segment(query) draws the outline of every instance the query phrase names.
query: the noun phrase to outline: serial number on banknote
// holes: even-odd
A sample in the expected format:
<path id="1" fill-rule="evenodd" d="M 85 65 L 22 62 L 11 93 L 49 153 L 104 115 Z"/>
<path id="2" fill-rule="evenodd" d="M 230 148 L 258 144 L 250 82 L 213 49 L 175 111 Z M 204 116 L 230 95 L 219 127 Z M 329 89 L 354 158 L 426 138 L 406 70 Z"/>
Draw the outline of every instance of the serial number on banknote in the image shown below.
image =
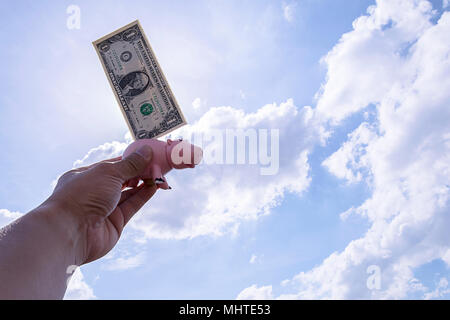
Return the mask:
<path id="1" fill-rule="evenodd" d="M 185 118 L 174 96 L 152 49 L 144 33 L 139 21 L 135 21 L 93 42 L 106 74 L 130 130 L 135 139 L 152 138 L 160 137 L 187 123 Z"/>

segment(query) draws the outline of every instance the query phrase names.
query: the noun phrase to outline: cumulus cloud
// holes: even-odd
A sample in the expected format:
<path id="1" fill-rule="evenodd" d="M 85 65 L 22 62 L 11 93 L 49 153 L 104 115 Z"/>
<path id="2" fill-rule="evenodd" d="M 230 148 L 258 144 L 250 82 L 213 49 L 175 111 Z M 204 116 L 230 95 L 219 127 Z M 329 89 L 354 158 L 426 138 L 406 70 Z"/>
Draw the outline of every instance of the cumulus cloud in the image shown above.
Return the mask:
<path id="1" fill-rule="evenodd" d="M 192 107 L 195 109 L 193 110 L 198 110 L 202 108 L 202 107 L 205 103 L 201 98 L 197 97 L 197 99 L 196 97 L 192 103 Z"/>
<path id="2" fill-rule="evenodd" d="M 352 31 L 343 35 L 337 44 L 324 59 L 328 69 L 327 80 L 319 92 L 315 115 L 322 123 L 328 134 L 346 118 L 371 106 L 376 107 L 376 120 L 362 123 L 347 139 L 323 164 L 330 172 L 350 183 L 365 182 L 372 188 L 372 194 L 361 206 L 347 210 L 342 217 L 357 213 L 367 218 L 370 226 L 365 235 L 350 242 L 342 252 L 335 252 L 313 269 L 301 272 L 288 281 L 284 281 L 285 291 L 279 298 L 337 298 L 341 299 L 380 298 L 403 298 L 424 293 L 425 298 L 439 297 L 448 285 L 443 280 L 437 291 L 429 292 L 414 276 L 414 269 L 439 258 L 448 264 L 450 236 L 447 229 L 450 224 L 449 210 L 450 172 L 450 90 L 450 48 L 447 41 L 450 30 L 450 12 L 445 12 L 434 20 L 436 13 L 428 1 L 378 0 L 375 6 L 369 7 L 368 14 L 355 20 Z M 380 269 L 381 285 L 380 290 L 369 290 L 366 284 L 369 276 L 367 270 L 372 264 Z"/>
<path id="3" fill-rule="evenodd" d="M 208 104 L 206 99 L 203 99 L 199 97 L 197 97 L 191 102 L 191 107 L 187 106 L 183 109 L 183 113 L 189 123 L 192 119 L 197 119 L 204 113 L 208 110 Z"/>
<path id="4" fill-rule="evenodd" d="M 74 162 L 74 168 L 84 166 L 103 160 L 110 158 L 115 158 L 113 157 L 121 156 L 128 144 L 125 142 L 120 142 L 114 141 L 112 142 L 108 142 L 101 145 L 97 147 L 93 148 L 81 159 Z"/>
<path id="5" fill-rule="evenodd" d="M 88 285 L 84 279 L 84 277 L 80 268 L 76 268 L 71 278 L 66 291 L 64 298 L 66 300 L 85 300 L 96 299 L 95 295 L 92 288 Z"/>
<path id="6" fill-rule="evenodd" d="M 269 104 L 252 113 L 230 107 L 218 107 L 209 109 L 197 122 L 177 130 L 172 136 L 180 136 L 194 140 L 202 136 L 205 159 L 209 152 L 214 158 L 224 150 L 226 142 L 222 143 L 226 136 L 226 130 L 241 130 L 245 132 L 251 131 L 257 135 L 259 129 L 266 130 L 277 129 L 279 134 L 279 154 L 273 154 L 279 158 L 279 167 L 275 175 L 261 175 L 261 161 L 251 165 L 248 154 L 251 147 L 247 144 L 247 161 L 243 164 L 236 164 L 237 159 L 231 164 L 225 163 L 226 154 L 222 154 L 223 163 L 204 163 L 192 170 L 174 170 L 168 174 L 167 179 L 173 189 L 169 191 L 159 190 L 155 196 L 130 223 L 131 227 L 140 232 L 139 242 L 150 238 L 179 239 L 190 238 L 202 235 L 221 235 L 228 232 L 235 232 L 241 222 L 255 219 L 266 214 L 283 199 L 284 193 L 289 192 L 301 195 L 310 184 L 308 156 L 316 136 L 312 122 L 311 107 L 300 108 L 295 107 L 293 99 L 280 104 Z M 93 149 L 76 165 L 84 165 L 99 160 L 113 156 L 121 153 L 127 144 L 113 141 Z"/>
<path id="7" fill-rule="evenodd" d="M 16 212 L 5 209 L 0 209 L 0 228 L 1 228 L 7 225 L 16 219 L 22 216 L 23 214 L 19 212 Z"/>
<path id="8" fill-rule="evenodd" d="M 144 263 L 145 259 L 145 255 L 142 253 L 137 254 L 137 255 L 121 257 L 110 259 L 103 266 L 104 269 L 110 271 L 121 271 L 135 268 L 140 266 Z"/>
<path id="9" fill-rule="evenodd" d="M 408 48 L 415 43 L 422 34 L 432 26 L 430 19 L 433 14 L 431 4 L 426 1 L 394 0 L 396 1 L 377 1 L 377 5 L 368 8 L 368 15 L 361 16 L 353 22 L 353 30 L 343 35 L 336 46 L 322 59 L 328 70 L 327 80 L 319 92 L 319 99 L 317 105 L 318 114 L 325 119 L 336 123 L 371 104 L 379 102 L 381 97 L 385 97 L 394 85 L 406 83 L 413 77 L 415 70 L 409 66 L 404 56 L 409 54 Z"/>
<path id="10" fill-rule="evenodd" d="M 238 295 L 236 299 L 239 300 L 269 300 L 274 299 L 274 297 L 272 293 L 272 286 L 266 286 L 258 287 L 257 285 L 253 285 L 241 291 Z"/>
<path id="11" fill-rule="evenodd" d="M 424 298 L 428 300 L 431 299 L 435 299 L 442 298 L 449 294 L 450 292 L 450 288 L 447 286 L 449 285 L 448 280 L 444 277 L 442 277 L 436 286 L 435 290 L 429 292 L 424 295 Z"/>
<path id="12" fill-rule="evenodd" d="M 363 174 L 362 170 L 367 167 L 367 154 L 365 148 L 376 136 L 371 129 L 368 123 L 364 122 L 354 131 L 348 135 L 349 137 L 348 141 L 343 144 L 339 150 L 338 150 L 325 160 L 323 161 L 322 165 L 326 167 L 332 173 L 339 178 L 348 180 L 349 183 L 361 181 Z"/>

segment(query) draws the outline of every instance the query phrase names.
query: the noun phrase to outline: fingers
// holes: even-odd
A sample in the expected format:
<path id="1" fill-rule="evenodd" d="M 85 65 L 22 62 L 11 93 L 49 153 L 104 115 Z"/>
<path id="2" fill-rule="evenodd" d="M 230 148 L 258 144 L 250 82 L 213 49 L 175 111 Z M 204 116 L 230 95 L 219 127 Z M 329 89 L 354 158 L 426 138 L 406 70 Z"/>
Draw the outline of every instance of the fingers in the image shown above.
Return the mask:
<path id="1" fill-rule="evenodd" d="M 140 174 L 144 172 L 148 165 L 152 157 L 152 151 L 151 146 L 143 145 L 136 151 L 120 161 L 114 163 L 115 170 L 119 176 L 123 181 L 126 181 L 136 177 Z"/>
<path id="2" fill-rule="evenodd" d="M 125 201 L 133 195 L 137 193 L 139 191 L 144 187 L 144 184 L 141 184 L 140 186 L 129 189 L 121 192 L 121 197 L 118 204 L 119 205 L 123 202 Z"/>
<path id="3" fill-rule="evenodd" d="M 133 178 L 129 180 L 124 182 L 122 185 L 122 190 L 126 188 L 134 188 L 138 186 L 140 179 L 138 178 Z"/>
<path id="4" fill-rule="evenodd" d="M 127 194 L 123 196 L 123 201 L 121 198 L 121 204 L 120 201 L 118 207 L 121 211 L 123 216 L 124 225 L 130 220 L 135 213 L 139 211 L 142 207 L 155 193 L 157 189 L 156 185 L 151 186 L 145 185 L 147 184 L 143 184 L 137 188 L 124 191 L 123 193 L 127 192 Z"/>

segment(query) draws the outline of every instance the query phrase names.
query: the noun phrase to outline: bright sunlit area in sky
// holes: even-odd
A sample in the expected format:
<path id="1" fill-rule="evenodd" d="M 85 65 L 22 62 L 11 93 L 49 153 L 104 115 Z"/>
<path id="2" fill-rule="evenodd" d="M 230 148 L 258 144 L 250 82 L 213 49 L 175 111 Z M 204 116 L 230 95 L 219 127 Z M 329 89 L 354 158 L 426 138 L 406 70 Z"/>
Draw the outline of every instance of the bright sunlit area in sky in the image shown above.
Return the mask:
<path id="1" fill-rule="evenodd" d="M 167 175 L 173 189 L 159 191 L 130 221 L 115 248 L 104 257 L 75 270 L 64 299 L 450 299 L 450 125 L 450 0 L 381 0 L 191 1 L 70 1 L 0 1 L 0 61 L 2 69 L 0 103 L 0 228 L 41 204 L 51 193 L 59 176 L 70 169 L 121 155 L 132 138 L 92 42 L 138 19 L 144 30 L 188 124 L 163 137 L 190 139 L 193 133 L 209 134 L 218 130 L 278 130 L 277 171 L 263 176 L 259 164 L 199 164 L 195 169 L 175 170 Z"/>

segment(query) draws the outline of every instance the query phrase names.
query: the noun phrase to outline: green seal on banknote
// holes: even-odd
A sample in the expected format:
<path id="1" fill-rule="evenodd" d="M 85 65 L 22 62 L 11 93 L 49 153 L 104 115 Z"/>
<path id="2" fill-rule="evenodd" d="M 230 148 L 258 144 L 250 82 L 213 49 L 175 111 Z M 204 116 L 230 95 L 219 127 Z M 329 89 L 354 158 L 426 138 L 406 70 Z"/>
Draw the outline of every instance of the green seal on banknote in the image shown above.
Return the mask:
<path id="1" fill-rule="evenodd" d="M 142 114 L 146 116 L 146 115 L 150 115 L 153 111 L 153 107 L 152 104 L 148 103 L 144 103 L 141 107 L 140 110 Z"/>

